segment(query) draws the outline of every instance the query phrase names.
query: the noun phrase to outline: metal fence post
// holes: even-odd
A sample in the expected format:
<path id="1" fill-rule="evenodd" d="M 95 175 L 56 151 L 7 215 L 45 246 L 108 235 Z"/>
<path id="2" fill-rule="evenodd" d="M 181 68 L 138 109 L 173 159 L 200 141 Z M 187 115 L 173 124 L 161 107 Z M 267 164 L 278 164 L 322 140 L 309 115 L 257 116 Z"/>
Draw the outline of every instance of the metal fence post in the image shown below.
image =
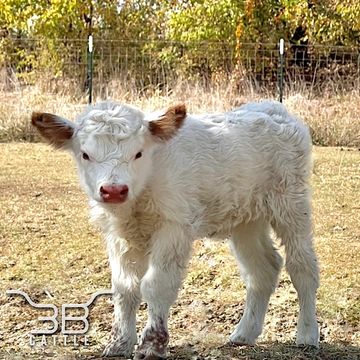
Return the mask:
<path id="1" fill-rule="evenodd" d="M 278 85 L 279 89 L 279 101 L 282 102 L 283 100 L 283 95 L 284 75 L 284 40 L 285 39 L 281 38 L 279 44 L 279 56 L 280 60 L 279 73 Z"/>
<path id="2" fill-rule="evenodd" d="M 87 83 L 88 89 L 87 87 L 88 95 L 88 103 L 91 104 L 92 102 L 92 90 L 93 70 L 93 36 L 90 34 L 88 37 L 88 46 L 87 69 Z"/>

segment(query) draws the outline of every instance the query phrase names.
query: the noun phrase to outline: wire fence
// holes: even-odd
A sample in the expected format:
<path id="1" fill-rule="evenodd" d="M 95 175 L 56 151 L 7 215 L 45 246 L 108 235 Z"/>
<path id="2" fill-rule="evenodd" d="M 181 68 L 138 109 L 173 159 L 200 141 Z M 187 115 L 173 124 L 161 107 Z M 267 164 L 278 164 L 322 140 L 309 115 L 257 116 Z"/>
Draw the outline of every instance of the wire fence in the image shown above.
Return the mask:
<path id="1" fill-rule="evenodd" d="M 99 39 L 94 38 L 93 74 L 94 91 L 99 94 L 115 80 L 121 83 L 124 88 L 136 89 L 141 92 L 149 89 L 168 90 L 178 82 L 184 80 L 200 83 L 207 88 L 219 82 L 229 83 L 240 91 L 247 84 L 258 90 L 276 91 L 279 83 L 279 45 L 274 43 L 264 44 L 259 43 L 241 44 L 226 42 L 208 42 L 126 41 Z M 54 40 L 2 38 L 0 44 L 0 88 L 6 92 L 16 87 L 33 85 L 41 80 L 47 85 L 58 84 L 63 81 L 72 82 L 81 93 L 87 91 L 89 83 L 87 40 L 58 39 Z M 285 43 L 284 66 L 284 82 L 287 87 L 309 87 L 315 92 L 323 92 L 325 88 L 335 91 L 360 90 L 360 53 L 358 48 Z"/>

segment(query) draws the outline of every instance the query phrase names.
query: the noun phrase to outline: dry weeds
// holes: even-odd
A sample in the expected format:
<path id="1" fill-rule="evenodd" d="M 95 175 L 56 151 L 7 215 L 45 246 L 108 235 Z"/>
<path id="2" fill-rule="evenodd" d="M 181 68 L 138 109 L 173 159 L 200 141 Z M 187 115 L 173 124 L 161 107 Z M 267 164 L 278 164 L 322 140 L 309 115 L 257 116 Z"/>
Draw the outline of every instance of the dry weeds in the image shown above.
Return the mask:
<path id="1" fill-rule="evenodd" d="M 312 128 L 314 144 L 326 146 L 345 146 L 360 147 L 360 95 L 358 91 L 343 93 L 331 92 L 316 96 L 308 89 L 302 87 L 287 89 L 286 93 L 285 102 L 289 109 L 300 115 Z M 101 91 L 101 96 L 95 96 L 95 101 L 104 98 L 111 98 L 136 105 L 145 110 L 153 111 L 181 101 L 185 102 L 190 112 L 217 112 L 230 110 L 246 102 L 274 96 L 268 91 L 264 90 L 260 93 L 256 91 L 248 84 L 241 91 L 234 89 L 234 85 L 228 82 L 222 82 L 210 88 L 205 88 L 198 84 L 192 84 L 187 81 L 179 81 L 177 85 L 170 89 L 166 90 L 153 89 L 142 93 L 123 87 L 118 82 L 114 81 Z M 72 119 L 86 104 L 86 97 L 81 97 L 64 84 L 63 91 L 53 94 L 44 92 L 42 88 L 36 86 L 20 89 L 16 92 L 0 92 L 0 142 L 17 141 L 37 141 L 36 137 L 29 127 L 29 114 L 33 111 L 40 111 L 53 112 Z"/>
<path id="2" fill-rule="evenodd" d="M 321 331 L 321 346 L 319 350 L 294 347 L 297 307 L 296 294 L 285 272 L 281 276 L 279 287 L 272 297 L 263 334 L 257 346 L 253 348 L 224 346 L 232 329 L 240 318 L 244 308 L 244 286 L 240 280 L 236 264 L 225 243 L 197 241 L 187 278 L 171 314 L 170 327 L 170 359 L 276 359 L 360 359 L 360 279 L 359 274 L 360 254 L 359 206 L 360 178 L 359 171 L 360 151 L 335 148 L 316 148 L 313 179 L 316 246 L 321 264 L 321 285 L 318 295 L 318 315 Z M 59 305 L 66 303 L 81 303 L 87 301 L 95 291 L 110 287 L 110 275 L 103 242 L 98 233 L 88 223 L 86 197 L 80 192 L 72 162 L 67 154 L 56 152 L 42 144 L 0 144 L 0 247 L 1 251 L 0 268 L 1 273 L 0 294 L 0 359 L 97 359 L 109 336 L 112 318 L 112 307 L 109 299 L 99 299 L 91 311 L 89 338 L 90 347 L 62 345 L 30 348 L 28 341 L 28 332 L 43 325 L 36 320 L 40 314 L 18 297 L 6 297 L 6 289 L 20 289 L 29 293 L 34 301 Z M 138 320 L 139 331 L 145 322 L 146 307 L 143 303 Z"/>

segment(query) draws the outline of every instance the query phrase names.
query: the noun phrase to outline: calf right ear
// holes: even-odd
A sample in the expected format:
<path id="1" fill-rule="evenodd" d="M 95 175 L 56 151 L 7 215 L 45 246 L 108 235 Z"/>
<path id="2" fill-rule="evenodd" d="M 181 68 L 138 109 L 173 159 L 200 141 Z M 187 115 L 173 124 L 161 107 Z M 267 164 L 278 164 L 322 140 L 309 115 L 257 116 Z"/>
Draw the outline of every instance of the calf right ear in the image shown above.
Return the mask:
<path id="1" fill-rule="evenodd" d="M 70 145 L 70 140 L 74 133 L 75 127 L 74 123 L 53 114 L 47 113 L 41 113 L 35 112 L 32 114 L 31 121 L 32 125 L 38 130 L 42 137 L 43 137 L 52 145 L 57 148 L 65 148 Z"/>
<path id="2" fill-rule="evenodd" d="M 180 127 L 182 126 L 186 117 L 187 113 L 185 105 L 181 103 L 173 106 L 167 109 L 164 114 L 157 119 L 148 122 L 150 132 L 154 137 L 160 140 L 165 141 L 170 139 L 175 136 Z"/>

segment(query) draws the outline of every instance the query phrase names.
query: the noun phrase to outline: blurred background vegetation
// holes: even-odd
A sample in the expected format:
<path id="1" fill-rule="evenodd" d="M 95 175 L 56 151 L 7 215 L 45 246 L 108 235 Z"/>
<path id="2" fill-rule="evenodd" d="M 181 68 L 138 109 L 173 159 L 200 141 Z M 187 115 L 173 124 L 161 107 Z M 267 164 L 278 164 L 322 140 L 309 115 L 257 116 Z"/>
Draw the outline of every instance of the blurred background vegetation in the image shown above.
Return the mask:
<path id="1" fill-rule="evenodd" d="M 311 126 L 314 144 L 337 146 L 360 146 L 360 28 L 360 0 L 354 0 L 88 0 L 1 0 L 0 5 L 0 141 L 33 141 L 35 137 L 28 125 L 29 114 L 36 109 L 56 112 L 71 118 L 87 101 L 89 82 L 87 40 L 90 33 L 94 36 L 93 100 L 111 98 L 134 104 L 146 110 L 153 110 L 178 101 L 185 101 L 190 112 L 227 111 L 245 102 L 265 98 L 279 98 L 279 38 L 285 39 L 284 103 L 303 118 Z"/>
<path id="2" fill-rule="evenodd" d="M 320 44 L 343 45 L 359 45 L 360 27 L 360 3 L 356 0 L 189 0 L 128 0 L 118 1 L 106 0 L 102 1 L 92 0 L 3 0 L 0 5 L 0 29 L 2 37 L 10 35 L 20 38 L 41 37 L 55 41 L 59 39 L 76 39 L 85 38 L 88 32 L 88 26 L 91 18 L 94 35 L 99 37 L 123 40 L 141 40 L 150 41 L 155 40 L 208 41 L 275 42 L 281 37 L 294 42 L 310 42 Z"/>
<path id="3" fill-rule="evenodd" d="M 40 76 L 46 76 L 46 82 L 60 78 L 74 79 L 86 87 L 86 40 L 91 31 L 95 39 L 95 69 L 98 78 L 105 81 L 121 76 L 141 87 L 151 84 L 169 84 L 171 73 L 176 80 L 181 76 L 190 79 L 195 76 L 207 82 L 224 74 L 236 74 L 236 83 L 250 69 L 256 79 L 275 81 L 277 64 L 276 43 L 283 37 L 290 51 L 288 68 L 301 68 L 303 76 L 314 83 L 310 74 L 329 66 L 329 61 L 336 60 L 335 64 L 345 65 L 340 72 L 346 72 L 350 77 L 359 72 L 360 16 L 360 2 L 356 0 L 140 0 L 104 0 L 1 0 L 0 5 L 0 63 L 2 84 L 7 81 L 7 87 L 16 80 L 30 84 L 36 82 Z M 329 74 L 323 71 L 322 79 Z"/>

